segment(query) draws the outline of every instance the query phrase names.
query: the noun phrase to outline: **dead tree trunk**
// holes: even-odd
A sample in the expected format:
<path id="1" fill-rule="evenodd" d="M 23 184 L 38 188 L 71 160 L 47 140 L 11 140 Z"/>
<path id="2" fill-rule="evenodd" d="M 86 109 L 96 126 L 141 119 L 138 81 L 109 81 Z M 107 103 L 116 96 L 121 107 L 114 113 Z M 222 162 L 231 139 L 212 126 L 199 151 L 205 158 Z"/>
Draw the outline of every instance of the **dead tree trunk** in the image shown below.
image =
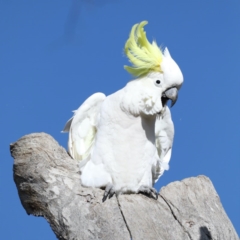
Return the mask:
<path id="1" fill-rule="evenodd" d="M 9 147 L 14 160 L 14 178 L 21 202 L 27 213 L 37 216 L 42 216 L 47 220 L 58 239 L 76 240 L 81 239 L 125 240 L 129 239 L 138 240 L 179 240 L 205 240 L 210 239 L 239 240 L 236 232 L 225 212 L 218 196 L 209 178 L 201 176 L 185 179 L 179 182 L 174 182 L 161 189 L 159 197 L 157 201 L 140 194 L 122 195 L 118 198 L 114 197 L 102 203 L 103 190 L 99 189 L 84 188 L 80 184 L 79 168 L 76 161 L 70 158 L 65 149 L 60 146 L 51 136 L 44 133 L 35 133 L 23 137 Z"/>

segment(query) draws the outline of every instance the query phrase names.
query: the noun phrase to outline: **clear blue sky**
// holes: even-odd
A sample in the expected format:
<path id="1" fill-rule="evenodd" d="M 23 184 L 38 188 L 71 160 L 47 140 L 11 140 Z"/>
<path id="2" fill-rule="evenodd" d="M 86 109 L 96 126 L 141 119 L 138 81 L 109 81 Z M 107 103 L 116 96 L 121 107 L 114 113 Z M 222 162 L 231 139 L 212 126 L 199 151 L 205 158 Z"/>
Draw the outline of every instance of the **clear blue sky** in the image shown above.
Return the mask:
<path id="1" fill-rule="evenodd" d="M 10 156 L 8 145 L 24 135 L 35 132 L 45 132 L 51 134 L 62 146 L 66 147 L 68 135 L 60 133 L 66 121 L 85 99 L 95 92 L 102 92 L 108 95 L 123 87 L 132 77 L 122 68 L 127 61 L 123 54 L 123 47 L 132 25 L 143 20 L 150 21 L 146 28 L 149 39 L 156 39 L 158 43 L 168 47 L 172 56 L 181 68 L 185 79 L 177 104 L 171 109 L 176 131 L 172 158 L 170 164 L 170 170 L 161 178 L 156 187 L 159 188 L 173 181 L 203 174 L 211 179 L 219 195 L 223 205 L 236 230 L 240 234 L 240 110 L 240 80 L 239 76 L 240 36 L 240 0 L 194 0 L 171 0 L 167 1 L 159 0 L 84 0 L 53 0 L 49 1 L 25 0 L 0 0 L 0 76 L 1 84 L 0 93 L 1 125 L 2 129 L 0 141 L 1 151 L 0 171 L 1 183 L 1 239 L 22 239 L 27 240 L 56 239 L 46 220 L 27 215 L 20 202 L 12 175 L 13 160 Z"/>

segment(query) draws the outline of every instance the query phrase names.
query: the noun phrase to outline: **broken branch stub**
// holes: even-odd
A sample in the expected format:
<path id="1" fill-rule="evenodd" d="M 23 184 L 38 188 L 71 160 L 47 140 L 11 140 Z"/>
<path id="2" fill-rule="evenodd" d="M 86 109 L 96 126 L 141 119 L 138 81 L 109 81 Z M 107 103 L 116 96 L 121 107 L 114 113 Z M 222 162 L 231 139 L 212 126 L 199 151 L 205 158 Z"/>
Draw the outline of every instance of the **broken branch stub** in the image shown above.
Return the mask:
<path id="1" fill-rule="evenodd" d="M 58 239 L 74 240 L 83 239 L 122 240 L 129 239 L 138 240 L 142 239 L 177 240 L 190 240 L 225 239 L 239 240 L 236 232 L 225 212 L 218 196 L 210 180 L 205 175 L 186 179 L 180 182 L 174 182 L 161 189 L 158 200 L 152 199 L 140 194 L 122 195 L 117 199 L 115 196 L 102 203 L 103 189 L 85 188 L 80 185 L 80 173 L 78 165 L 67 153 L 50 135 L 43 133 L 34 133 L 23 137 L 9 146 L 14 160 L 14 180 L 16 184 L 21 202 L 27 213 L 37 216 L 42 216 L 47 220 Z"/>

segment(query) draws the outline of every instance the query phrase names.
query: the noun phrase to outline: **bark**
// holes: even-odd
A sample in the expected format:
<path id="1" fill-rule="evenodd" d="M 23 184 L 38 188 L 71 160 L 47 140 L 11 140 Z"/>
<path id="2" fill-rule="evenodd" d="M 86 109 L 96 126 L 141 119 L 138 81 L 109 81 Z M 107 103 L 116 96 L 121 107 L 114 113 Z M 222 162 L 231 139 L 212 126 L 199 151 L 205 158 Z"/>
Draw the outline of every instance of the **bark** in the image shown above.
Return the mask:
<path id="1" fill-rule="evenodd" d="M 225 212 L 218 196 L 209 178 L 202 176 L 189 178 L 178 182 L 174 182 L 161 189 L 158 201 L 140 194 L 122 195 L 117 198 L 115 196 L 102 203 L 103 189 L 85 188 L 80 185 L 80 174 L 77 162 L 70 157 L 64 148 L 60 146 L 50 135 L 43 133 L 35 133 L 23 137 L 9 146 L 14 160 L 14 180 L 16 184 L 21 202 L 27 213 L 37 216 L 42 216 L 47 220 L 58 239 L 88 239 L 121 240 L 129 239 L 138 240 L 142 239 L 177 240 L 198 240 L 219 239 L 240 240 L 231 222 Z"/>

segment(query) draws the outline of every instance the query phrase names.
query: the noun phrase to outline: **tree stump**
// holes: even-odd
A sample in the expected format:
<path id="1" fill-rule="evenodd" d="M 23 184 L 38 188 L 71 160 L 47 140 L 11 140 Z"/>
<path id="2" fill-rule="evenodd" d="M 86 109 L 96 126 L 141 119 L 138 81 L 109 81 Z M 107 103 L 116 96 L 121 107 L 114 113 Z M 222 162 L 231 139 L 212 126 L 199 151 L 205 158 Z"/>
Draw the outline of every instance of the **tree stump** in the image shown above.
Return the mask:
<path id="1" fill-rule="evenodd" d="M 106 240 L 141 240 L 179 240 L 206 240 L 210 239 L 239 240 L 237 233 L 223 208 L 218 195 L 209 178 L 202 176 L 194 177 L 171 183 L 161 189 L 158 200 L 152 199 L 140 194 L 121 195 L 102 202 L 103 190 L 99 189 L 82 187 L 80 183 L 80 175 L 78 163 L 70 157 L 64 148 L 60 146 L 50 135 L 43 133 L 34 133 L 23 137 L 16 142 L 10 145 L 11 154 L 14 159 L 14 180 L 16 184 L 21 202 L 27 213 L 37 216 L 42 216 L 47 220 L 58 239 L 75 240 L 99 239 Z"/>

